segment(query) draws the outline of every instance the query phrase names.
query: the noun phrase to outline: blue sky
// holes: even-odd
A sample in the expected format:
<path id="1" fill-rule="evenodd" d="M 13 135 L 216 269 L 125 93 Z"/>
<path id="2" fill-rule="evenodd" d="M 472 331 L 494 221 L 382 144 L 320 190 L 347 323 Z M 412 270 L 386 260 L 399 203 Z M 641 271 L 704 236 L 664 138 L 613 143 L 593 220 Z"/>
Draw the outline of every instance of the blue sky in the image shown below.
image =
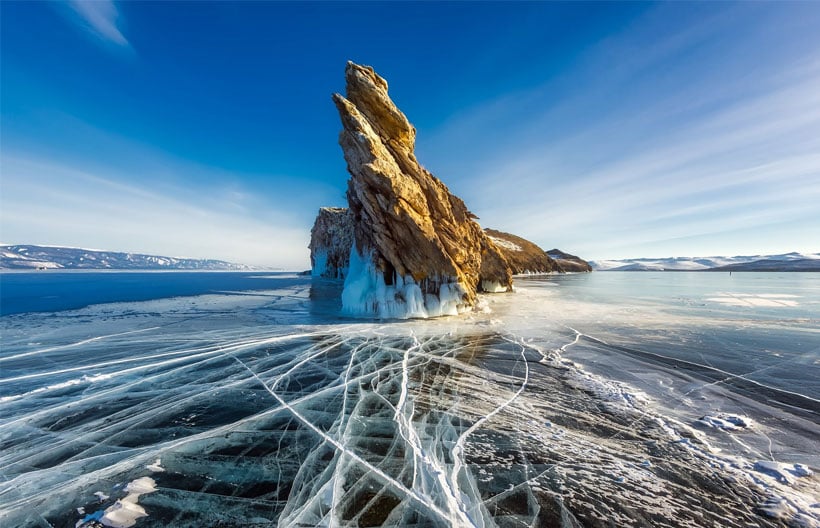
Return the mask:
<path id="1" fill-rule="evenodd" d="M 227 260 L 288 269 L 307 268 L 309 229 L 319 206 L 344 204 L 347 173 L 337 140 L 340 124 L 329 94 L 344 90 L 343 68 L 347 60 L 371 65 L 389 81 L 391 96 L 417 128 L 417 158 L 462 197 L 483 225 L 519 234 L 548 249 L 557 247 L 590 259 L 820 251 L 820 3 L 500 3 L 28 2 L 0 2 L 0 242 L 63 245 Z"/>

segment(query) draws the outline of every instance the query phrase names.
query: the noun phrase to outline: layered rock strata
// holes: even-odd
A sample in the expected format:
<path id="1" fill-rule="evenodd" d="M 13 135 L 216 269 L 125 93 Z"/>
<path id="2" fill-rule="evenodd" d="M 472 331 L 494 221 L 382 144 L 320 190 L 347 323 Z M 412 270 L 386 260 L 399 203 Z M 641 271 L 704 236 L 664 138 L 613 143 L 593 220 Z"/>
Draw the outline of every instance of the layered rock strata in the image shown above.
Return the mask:
<path id="1" fill-rule="evenodd" d="M 309 247 L 312 272 L 312 276 L 334 279 L 343 279 L 348 275 L 350 248 L 353 244 L 353 230 L 352 219 L 347 208 L 324 207 L 320 209 L 311 232 L 311 239 Z"/>
<path id="2" fill-rule="evenodd" d="M 388 84 L 371 68 L 349 62 L 346 69 L 346 97 L 335 93 L 334 98 L 343 126 L 339 139 L 350 175 L 347 194 L 353 229 L 354 242 L 350 254 L 349 270 L 342 295 L 343 309 L 346 313 L 384 317 L 422 317 L 457 313 L 474 306 L 477 291 L 512 291 L 512 273 L 504 256 L 476 222 L 462 200 L 450 193 L 444 184 L 419 164 L 414 155 L 415 129 L 388 96 Z"/>
<path id="3" fill-rule="evenodd" d="M 513 274 L 528 274 L 547 273 L 560 271 L 556 262 L 541 248 L 532 242 L 512 234 L 487 228 L 485 232 L 506 258 L 509 264 Z"/>

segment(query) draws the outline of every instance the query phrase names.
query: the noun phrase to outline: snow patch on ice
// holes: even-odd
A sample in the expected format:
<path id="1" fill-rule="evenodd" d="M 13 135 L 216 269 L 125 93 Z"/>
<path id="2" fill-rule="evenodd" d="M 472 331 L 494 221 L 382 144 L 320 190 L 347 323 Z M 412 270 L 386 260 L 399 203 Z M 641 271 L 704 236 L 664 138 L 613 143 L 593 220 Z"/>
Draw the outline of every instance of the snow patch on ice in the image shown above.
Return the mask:
<path id="1" fill-rule="evenodd" d="M 744 429 L 750 427 L 753 423 L 751 419 L 745 416 L 741 416 L 732 414 L 719 414 L 715 416 L 706 415 L 697 420 L 696 423 L 703 426 L 708 427 L 727 430 L 735 430 Z"/>
<path id="2" fill-rule="evenodd" d="M 803 507 L 787 497 L 772 496 L 759 506 L 759 510 L 764 514 L 770 517 L 783 520 L 789 523 L 790 526 L 795 526 L 809 528 L 816 528 L 818 524 L 809 512 L 805 511 Z"/>
<path id="3" fill-rule="evenodd" d="M 146 468 L 153 472 L 164 472 L 165 470 L 161 465 L 161 459 L 157 458 L 153 463 L 146 466 Z"/>
<path id="4" fill-rule="evenodd" d="M 754 469 L 759 472 L 767 474 L 774 477 L 779 481 L 786 484 L 791 484 L 793 478 L 798 478 L 810 476 L 814 473 L 808 467 L 802 464 L 789 464 L 770 461 L 762 460 L 754 463 Z"/>
<path id="5" fill-rule="evenodd" d="M 94 494 L 98 499 L 101 503 L 109 499 L 109 495 L 106 494 L 100 491 L 96 491 L 98 492 L 94 492 Z"/>
<path id="6" fill-rule="evenodd" d="M 681 423 L 656 417 L 656 421 L 670 436 L 674 441 L 689 449 L 692 453 L 707 458 L 715 468 L 719 468 L 735 478 L 746 481 L 754 485 L 765 495 L 765 500 L 758 505 L 758 510 L 765 515 L 783 520 L 790 526 L 813 528 L 820 526 L 817 521 L 817 513 L 812 511 L 814 499 L 796 486 L 795 478 L 811 476 L 812 472 L 807 466 L 797 463 L 783 463 L 767 460 L 758 461 L 752 464 L 742 457 L 723 456 L 694 430 Z M 731 415 L 721 415 L 721 421 L 730 424 L 729 419 L 737 418 L 736 422 L 751 424 L 748 418 Z"/>
<path id="7" fill-rule="evenodd" d="M 105 510 L 104 515 L 100 518 L 100 522 L 104 525 L 114 528 L 129 528 L 136 523 L 137 519 L 148 516 L 144 508 L 138 504 L 139 497 L 144 494 L 152 493 L 157 491 L 155 481 L 149 477 L 142 477 L 130 482 L 125 489 L 129 494 Z"/>
<path id="8" fill-rule="evenodd" d="M 589 393 L 593 394 L 598 398 L 607 402 L 619 410 L 624 411 L 637 411 L 651 401 L 645 393 L 623 383 L 604 379 L 581 370 L 576 370 L 573 377 L 569 381 L 572 386 Z"/>
<path id="9" fill-rule="evenodd" d="M 767 499 L 758 507 L 761 512 L 770 517 L 785 520 L 789 525 L 810 528 L 816 528 L 820 525 L 817 521 L 818 516 L 815 510 L 818 506 L 813 499 L 795 489 L 796 479 L 810 476 L 814 473 L 806 466 L 802 464 L 783 463 L 767 460 L 762 460 L 754 463 L 753 470 L 764 477 L 763 479 L 753 478 L 758 484 L 763 486 L 768 495 Z"/>

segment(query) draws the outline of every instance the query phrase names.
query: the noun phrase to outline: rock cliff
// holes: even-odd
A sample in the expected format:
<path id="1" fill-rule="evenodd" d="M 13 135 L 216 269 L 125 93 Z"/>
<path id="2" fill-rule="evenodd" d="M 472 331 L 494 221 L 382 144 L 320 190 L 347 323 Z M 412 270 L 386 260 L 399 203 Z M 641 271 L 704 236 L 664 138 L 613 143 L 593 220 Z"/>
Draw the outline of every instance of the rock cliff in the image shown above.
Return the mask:
<path id="1" fill-rule="evenodd" d="M 339 137 L 350 175 L 347 194 L 355 243 L 350 254 L 350 267 L 343 293 L 343 308 L 347 313 L 392 317 L 418 317 L 457 313 L 473 306 L 478 291 L 510 291 L 512 284 L 511 271 L 504 256 L 476 222 L 462 200 L 450 193 L 447 187 L 418 163 L 414 154 L 415 129 L 388 96 L 388 83 L 370 68 L 349 62 L 346 69 L 346 98 L 336 93 L 333 98 L 339 112 L 343 127 Z"/>
<path id="2" fill-rule="evenodd" d="M 568 254 L 558 249 L 552 249 L 546 253 L 557 263 L 558 271 L 567 273 L 570 272 L 589 272 L 593 271 L 591 265 L 586 261 L 574 255 Z"/>
<path id="3" fill-rule="evenodd" d="M 416 130 L 388 96 L 388 83 L 371 68 L 349 62 L 346 69 L 346 96 L 332 95 L 343 126 L 339 139 L 350 176 L 347 193 L 348 208 L 321 208 L 311 233 L 311 262 L 313 276 L 345 279 L 342 295 L 343 311 L 349 314 L 382 317 L 428 317 L 462 312 L 474 306 L 477 292 L 503 292 L 512 291 L 512 273 L 541 273 L 566 270 L 536 245 L 512 234 L 481 228 L 462 200 L 450 193 L 446 185 L 421 166 L 414 155 Z M 573 266 L 587 263 L 574 256 Z"/>
<path id="4" fill-rule="evenodd" d="M 348 275 L 350 248 L 353 244 L 353 232 L 352 219 L 347 208 L 340 208 L 324 207 L 320 209 L 311 232 L 311 240 L 309 244 L 312 275 L 325 278 L 338 279 L 343 279 Z"/>
<path id="5" fill-rule="evenodd" d="M 560 270 L 556 262 L 541 248 L 535 244 L 518 236 L 488 228 L 484 231 L 500 250 L 507 260 L 513 273 L 516 274 L 556 272 Z"/>

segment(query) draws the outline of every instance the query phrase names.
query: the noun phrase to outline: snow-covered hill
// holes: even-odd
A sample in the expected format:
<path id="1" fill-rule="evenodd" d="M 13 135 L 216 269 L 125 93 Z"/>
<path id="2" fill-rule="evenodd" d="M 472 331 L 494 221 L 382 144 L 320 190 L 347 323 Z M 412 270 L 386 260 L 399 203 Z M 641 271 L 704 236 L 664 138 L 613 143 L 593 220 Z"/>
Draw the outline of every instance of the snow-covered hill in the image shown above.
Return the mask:
<path id="1" fill-rule="evenodd" d="M 792 252 L 778 255 L 758 255 L 723 257 L 719 256 L 699 257 L 641 258 L 637 259 L 607 260 L 589 261 L 594 270 L 603 271 L 746 271 L 820 271 L 820 253 L 806 254 Z"/>
<path id="2" fill-rule="evenodd" d="M 181 270 L 246 270 L 253 269 L 247 266 L 223 261 L 180 258 L 64 247 L 59 247 L 28 245 L 0 245 L 0 269 L 84 269 Z"/>

